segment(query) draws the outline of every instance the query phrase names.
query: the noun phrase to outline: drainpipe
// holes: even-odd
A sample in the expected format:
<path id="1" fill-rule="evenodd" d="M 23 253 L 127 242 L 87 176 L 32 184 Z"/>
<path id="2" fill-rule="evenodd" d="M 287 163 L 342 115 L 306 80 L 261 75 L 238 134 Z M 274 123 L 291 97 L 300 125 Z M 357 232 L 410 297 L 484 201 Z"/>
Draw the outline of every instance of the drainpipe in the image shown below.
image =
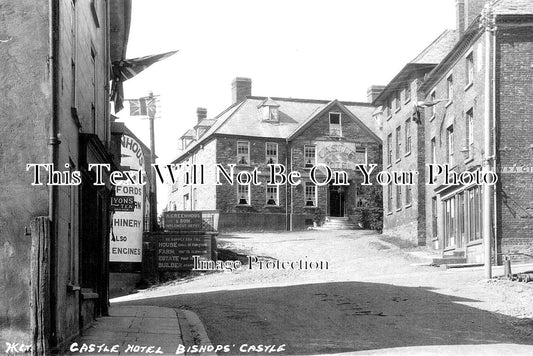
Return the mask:
<path id="1" fill-rule="evenodd" d="M 50 135 L 48 143 L 49 147 L 49 162 L 58 168 L 59 145 L 61 142 L 58 136 L 59 94 L 58 96 L 59 82 L 59 2 L 54 0 L 49 0 L 49 20 L 50 24 L 49 41 L 49 49 L 48 68 L 52 84 L 52 89 L 51 93 L 52 99 L 52 107 L 50 127 Z M 57 287 L 56 255 L 57 241 L 57 222 L 56 218 L 57 214 L 58 186 L 53 185 L 49 185 L 49 200 L 50 240 L 50 322 L 51 344 L 55 345 L 57 340 L 55 332 L 56 330 L 56 305 L 57 297 L 56 293 Z"/>
<path id="2" fill-rule="evenodd" d="M 495 17 L 494 19 L 494 27 L 492 33 L 492 81 L 492 125 L 493 149 L 492 153 L 493 159 L 493 172 L 497 172 L 496 140 L 496 135 L 497 131 L 496 124 L 496 39 L 497 29 L 495 25 Z M 498 265 L 498 254 L 497 233 L 498 229 L 497 210 L 497 186 L 494 186 L 493 193 L 493 240 L 494 245 L 493 246 L 494 257 L 493 260 L 494 265 Z"/>
<path id="3" fill-rule="evenodd" d="M 484 154 L 486 158 L 483 162 L 482 170 L 485 176 L 491 171 L 491 164 L 494 157 L 492 154 L 493 150 L 491 135 L 493 126 L 493 119 L 491 113 L 493 103 L 491 94 L 492 84 L 492 71 L 491 64 L 494 22 L 491 9 L 491 5 L 489 2 L 484 9 L 481 21 L 481 26 L 485 27 L 485 65 L 484 92 L 485 96 L 484 105 Z M 493 197 L 493 186 L 489 184 L 483 184 L 483 228 L 484 266 L 484 276 L 488 279 L 492 278 L 491 242 L 492 238 L 492 223 L 493 217 L 491 208 Z"/>

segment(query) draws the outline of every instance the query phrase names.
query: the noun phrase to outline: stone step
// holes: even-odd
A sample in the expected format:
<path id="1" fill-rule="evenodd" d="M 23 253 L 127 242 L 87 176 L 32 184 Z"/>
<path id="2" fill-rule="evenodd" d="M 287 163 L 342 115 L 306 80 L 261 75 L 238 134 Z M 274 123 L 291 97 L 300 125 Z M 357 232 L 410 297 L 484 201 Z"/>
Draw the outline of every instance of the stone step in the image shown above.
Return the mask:
<path id="1" fill-rule="evenodd" d="M 440 265 L 446 265 L 461 264 L 465 264 L 466 262 L 466 258 L 464 257 L 444 257 L 442 258 L 434 258 L 432 261 L 433 264 Z"/>

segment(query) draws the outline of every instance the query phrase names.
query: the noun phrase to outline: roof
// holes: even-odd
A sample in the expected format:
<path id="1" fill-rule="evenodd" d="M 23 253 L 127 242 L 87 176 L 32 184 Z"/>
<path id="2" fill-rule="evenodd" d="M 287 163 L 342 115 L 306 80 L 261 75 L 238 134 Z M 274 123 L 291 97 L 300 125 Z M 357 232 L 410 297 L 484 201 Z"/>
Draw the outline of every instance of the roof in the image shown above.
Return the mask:
<path id="1" fill-rule="evenodd" d="M 499 0 L 494 3 L 493 12 L 497 15 L 533 15 L 533 1 L 529 0 Z"/>
<path id="2" fill-rule="evenodd" d="M 383 104 L 386 98 L 393 92 L 405 86 L 405 82 L 411 73 L 415 71 L 420 71 L 429 72 L 439 63 L 443 60 L 456 43 L 457 39 L 457 32 L 454 30 L 446 30 L 440 35 L 427 47 L 411 61 L 405 65 L 377 97 L 372 104 L 379 105 Z"/>
<path id="3" fill-rule="evenodd" d="M 208 127 L 212 126 L 215 122 L 217 120 L 211 119 L 202 119 L 198 124 L 194 126 L 195 128 L 198 127 Z"/>
<path id="4" fill-rule="evenodd" d="M 440 62 L 448 53 L 455 44 L 457 40 L 457 31 L 453 30 L 446 30 L 418 55 L 409 63 L 432 63 L 436 64 Z"/>
<path id="5" fill-rule="evenodd" d="M 224 135 L 258 137 L 286 140 L 307 123 L 311 121 L 322 111 L 333 103 L 337 103 L 365 126 L 366 126 L 371 134 L 380 139 L 380 132 L 371 115 L 375 108 L 370 103 L 353 102 L 345 102 L 326 100 L 302 99 L 271 97 L 273 98 L 251 96 L 241 102 L 233 105 L 217 116 L 214 123 L 200 140 L 196 141 L 179 154 L 175 161 L 179 160 L 182 156 L 193 150 L 198 146 L 208 141 L 215 135 Z M 279 105 L 279 122 L 273 122 L 263 121 L 258 107 L 269 99 Z"/>
<path id="6" fill-rule="evenodd" d="M 185 134 L 181 136 L 181 138 L 190 137 L 194 138 L 196 136 L 194 131 L 191 129 L 189 129 Z"/>

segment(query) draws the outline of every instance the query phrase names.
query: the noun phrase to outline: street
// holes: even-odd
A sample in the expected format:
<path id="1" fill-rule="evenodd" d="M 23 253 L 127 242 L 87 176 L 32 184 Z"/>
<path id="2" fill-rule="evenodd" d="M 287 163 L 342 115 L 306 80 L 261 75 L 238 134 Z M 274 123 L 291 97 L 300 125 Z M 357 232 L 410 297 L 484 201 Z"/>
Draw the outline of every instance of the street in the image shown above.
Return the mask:
<path id="1" fill-rule="evenodd" d="M 113 300 L 118 305 L 148 305 L 190 310 L 198 314 L 213 345 L 230 345 L 232 353 L 238 353 L 240 345 L 284 345 L 284 354 L 315 354 L 338 353 L 399 347 L 416 347 L 443 345 L 533 344 L 533 286 L 525 284 L 500 280 L 483 281 L 481 269 L 449 269 L 420 265 L 416 256 L 423 249 L 411 248 L 409 254 L 369 231 L 307 231 L 288 233 L 234 233 L 219 236 L 219 244 L 223 249 L 268 260 L 292 261 L 300 259 L 328 262 L 328 270 L 250 269 L 246 266 L 233 271 L 212 272 L 190 279 L 173 282 Z"/>

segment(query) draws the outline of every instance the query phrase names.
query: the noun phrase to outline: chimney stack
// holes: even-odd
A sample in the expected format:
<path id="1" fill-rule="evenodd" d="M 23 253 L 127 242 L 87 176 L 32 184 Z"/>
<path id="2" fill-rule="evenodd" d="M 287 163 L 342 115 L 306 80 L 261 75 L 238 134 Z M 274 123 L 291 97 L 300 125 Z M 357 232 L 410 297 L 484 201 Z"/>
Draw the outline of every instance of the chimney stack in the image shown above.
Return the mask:
<path id="1" fill-rule="evenodd" d="M 485 5 L 486 1 L 484 0 L 465 0 L 465 16 L 464 29 L 468 28 L 468 27 L 478 15 L 480 15 Z"/>
<path id="2" fill-rule="evenodd" d="M 458 38 L 461 38 L 464 33 L 465 29 L 465 0 L 456 0 L 456 29 L 458 36 Z"/>
<path id="3" fill-rule="evenodd" d="M 243 101 L 247 97 L 252 95 L 252 80 L 249 78 L 240 77 L 236 77 L 232 82 L 232 103 L 237 103 Z"/>
<path id="4" fill-rule="evenodd" d="M 200 123 L 202 120 L 207 118 L 207 110 L 206 108 L 198 107 L 197 110 L 196 109 L 198 123 Z"/>
<path id="5" fill-rule="evenodd" d="M 369 103 L 373 103 L 374 101 L 380 94 L 385 88 L 385 86 L 381 85 L 371 85 L 367 90 L 367 100 Z"/>

